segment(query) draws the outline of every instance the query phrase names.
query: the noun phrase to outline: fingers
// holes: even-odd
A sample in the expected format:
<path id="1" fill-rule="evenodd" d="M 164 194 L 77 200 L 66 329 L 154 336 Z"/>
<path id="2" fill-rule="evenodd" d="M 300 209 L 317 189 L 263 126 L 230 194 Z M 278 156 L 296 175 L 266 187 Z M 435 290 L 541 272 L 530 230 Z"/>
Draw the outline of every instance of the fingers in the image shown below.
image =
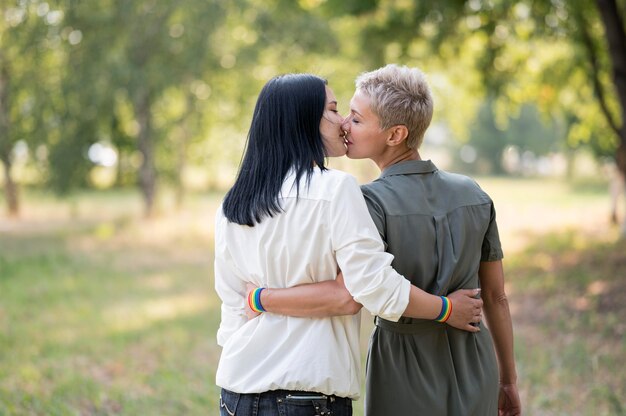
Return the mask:
<path id="1" fill-rule="evenodd" d="M 481 293 L 481 288 L 476 288 L 472 289 L 460 289 L 455 292 L 455 293 L 459 293 L 463 295 L 477 299 L 480 299 Z"/>
<path id="2" fill-rule="evenodd" d="M 480 328 L 478 326 L 474 326 L 469 323 L 462 329 L 463 329 L 469 332 L 476 333 L 476 332 L 480 332 Z"/>
<path id="3" fill-rule="evenodd" d="M 482 313 L 483 301 L 480 297 L 481 291 L 478 287 L 474 289 L 463 289 L 456 291 L 448 296 L 452 303 L 452 315 L 447 324 L 459 329 L 474 333 L 480 332 L 480 322 L 482 322 Z"/>
<path id="4" fill-rule="evenodd" d="M 472 306 L 475 313 L 482 309 L 484 302 L 480 297 L 481 289 L 461 289 L 448 296 L 451 299 L 456 303 L 461 302 Z M 466 299 L 470 297 L 472 299 Z"/>
<path id="5" fill-rule="evenodd" d="M 464 296 L 472 298 L 474 306 L 482 307 L 483 301 L 481 298 L 481 288 L 476 288 L 474 289 L 461 289 L 456 291 L 447 297 L 457 298 L 456 294 L 457 295 Z"/>
<path id="6" fill-rule="evenodd" d="M 246 303 L 245 308 L 244 307 L 246 316 L 247 317 L 249 321 L 250 320 L 260 315 L 260 313 L 253 311 Z"/>
<path id="7" fill-rule="evenodd" d="M 247 298 L 250 294 L 250 292 L 259 287 L 247 281 L 246 285 L 246 297 L 244 301 L 244 308 L 246 316 L 249 320 L 253 319 L 259 315 L 259 313 L 252 310 L 249 305 L 248 302 Z"/>
<path id="8" fill-rule="evenodd" d="M 480 297 L 480 289 L 467 289 L 466 293 L 463 294 L 472 298 L 472 305 L 474 306 L 474 310 L 477 311 L 482 310 L 483 306 L 483 301 Z"/>
<path id="9" fill-rule="evenodd" d="M 246 311 L 246 316 L 248 320 L 254 319 L 255 318 L 261 314 L 257 313 L 256 313 L 252 311 Z"/>

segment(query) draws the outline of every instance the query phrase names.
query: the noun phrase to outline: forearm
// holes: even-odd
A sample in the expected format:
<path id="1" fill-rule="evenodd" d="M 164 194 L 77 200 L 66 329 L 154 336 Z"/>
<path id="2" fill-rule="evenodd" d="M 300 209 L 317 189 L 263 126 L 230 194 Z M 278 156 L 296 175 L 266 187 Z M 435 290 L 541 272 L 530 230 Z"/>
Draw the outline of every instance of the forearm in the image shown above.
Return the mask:
<path id="1" fill-rule="evenodd" d="M 290 288 L 276 289 L 264 289 L 261 294 L 261 301 L 264 309 L 268 312 L 289 316 L 304 317 L 326 317 L 346 314 L 346 293 L 350 295 L 345 288 L 341 288 L 333 281 L 326 281 L 313 284 L 306 284 Z M 442 303 L 440 296 L 432 295 L 412 285 L 409 296 L 409 303 L 403 315 L 414 318 L 423 319 L 435 319 L 441 311 Z"/>
<path id="2" fill-rule="evenodd" d="M 411 286 L 411 290 L 409 296 L 409 304 L 403 315 L 420 319 L 440 319 L 446 317 L 444 321 L 449 325 L 455 328 L 471 332 L 477 332 L 481 329 L 471 324 L 480 321 L 480 315 L 483 302 L 475 297 L 479 293 L 477 289 L 463 289 L 455 291 L 447 296 L 447 303 L 449 307 L 445 308 L 441 298 L 423 291 L 415 286 Z M 449 314 L 445 312 L 449 310 Z"/>
<path id="3" fill-rule="evenodd" d="M 490 262 L 482 262 L 480 266 L 479 272 L 482 288 L 482 294 L 484 302 L 484 308 L 485 318 L 488 326 L 491 331 L 500 372 L 500 382 L 503 384 L 511 384 L 517 382 L 517 377 L 514 358 L 514 347 L 512 321 L 508 301 L 504 287 L 504 274 L 501 260 Z"/>
<path id="4" fill-rule="evenodd" d="M 281 289 L 265 289 L 260 292 L 262 308 L 267 312 L 294 317 L 324 317 L 348 315 L 352 315 L 358 312 L 362 306 L 354 300 L 344 285 L 341 272 L 335 280 Z M 432 295 L 416 287 L 410 286 L 407 281 L 408 289 L 408 306 L 404 311 L 404 315 L 420 319 L 434 319 L 442 315 L 442 321 L 456 328 L 476 333 L 479 329 L 471 325 L 471 322 L 478 322 L 482 305 L 482 300 L 474 298 L 477 290 L 459 290 L 448 296 L 447 305 L 455 304 L 449 308 L 443 308 L 442 298 Z M 248 318 L 254 318 L 256 313 L 248 308 Z M 254 290 L 254 285 L 247 289 Z M 449 310 L 450 314 L 444 313 Z"/>
<path id="5" fill-rule="evenodd" d="M 503 384 L 511 384 L 516 383 L 517 379 L 514 356 L 514 347 L 512 322 L 507 297 L 502 293 L 494 298 L 484 297 L 484 305 L 485 319 L 491 332 L 497 357 L 500 374 L 500 382 Z"/>
<path id="6" fill-rule="evenodd" d="M 440 297 L 428 293 L 412 285 L 410 291 L 409 298 L 409 302 L 406 309 L 403 314 L 403 316 L 420 319 L 435 319 L 441 311 L 442 306 L 442 302 Z"/>
<path id="7" fill-rule="evenodd" d="M 360 310 L 360 306 L 352 300 L 351 296 L 344 286 L 334 280 L 308 284 L 288 288 L 274 289 L 266 289 L 261 292 L 261 302 L 264 309 L 268 312 L 286 316 L 301 317 L 325 317 L 355 314 Z"/>

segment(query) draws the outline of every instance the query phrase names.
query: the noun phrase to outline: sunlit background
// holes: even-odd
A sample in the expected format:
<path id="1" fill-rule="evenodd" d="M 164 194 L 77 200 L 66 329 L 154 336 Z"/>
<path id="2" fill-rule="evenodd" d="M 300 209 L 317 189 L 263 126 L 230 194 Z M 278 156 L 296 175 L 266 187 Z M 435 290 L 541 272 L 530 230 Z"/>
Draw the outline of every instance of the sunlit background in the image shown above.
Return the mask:
<path id="1" fill-rule="evenodd" d="M 220 351 L 214 339 L 219 319 L 219 301 L 213 290 L 213 214 L 236 175 L 257 94 L 268 79 L 280 73 L 309 72 L 327 78 L 338 99 L 340 112 L 346 114 L 357 74 L 391 63 L 417 66 L 426 73 L 435 97 L 435 115 L 420 153 L 440 168 L 473 176 L 494 199 L 504 248 L 507 285 L 514 319 L 519 383 L 526 415 L 626 415 L 626 191 L 615 160 L 626 160 L 626 48 L 624 30 L 626 3 L 622 0 L 481 0 L 432 2 L 413 0 L 104 0 L 70 1 L 3 0 L 0 4 L 0 332 L 0 415 L 218 415 L 214 374 Z M 351 172 L 363 184 L 379 174 L 373 162 L 332 159 L 329 166 Z M 363 315 L 362 345 L 365 352 L 372 318 Z M 355 403 L 355 415 L 362 415 L 362 401 Z"/>

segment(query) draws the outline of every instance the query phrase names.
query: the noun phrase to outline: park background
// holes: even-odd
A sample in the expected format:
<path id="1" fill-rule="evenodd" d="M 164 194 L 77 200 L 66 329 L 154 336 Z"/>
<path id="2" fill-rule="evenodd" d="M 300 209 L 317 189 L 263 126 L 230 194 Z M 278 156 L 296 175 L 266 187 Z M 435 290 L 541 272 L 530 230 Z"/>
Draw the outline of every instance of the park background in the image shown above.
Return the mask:
<path id="1" fill-rule="evenodd" d="M 613 221 L 609 188 L 617 176 L 616 161 L 626 153 L 626 51 L 624 29 L 626 3 L 622 0 L 448 0 L 437 2 L 402 0 L 64 0 L 1 0 L 0 5 L 0 159 L 3 170 L 0 201 L 0 415 L 217 415 L 219 390 L 213 380 L 220 351 L 214 338 L 219 321 L 219 301 L 213 289 L 213 215 L 238 169 L 256 96 L 267 79 L 284 72 L 310 72 L 327 78 L 338 99 L 340 112 L 347 114 L 356 75 L 391 62 L 419 67 L 427 73 L 435 98 L 435 116 L 421 153 L 441 168 L 474 176 L 495 202 L 504 249 L 507 286 L 513 316 L 520 391 L 526 415 L 626 415 L 626 261 L 624 184 Z M 329 165 L 352 173 L 363 183 L 378 177 L 372 162 L 335 159 Z M 373 317 L 363 312 L 362 346 L 365 353 Z M 361 400 L 355 404 L 355 415 L 363 414 Z"/>

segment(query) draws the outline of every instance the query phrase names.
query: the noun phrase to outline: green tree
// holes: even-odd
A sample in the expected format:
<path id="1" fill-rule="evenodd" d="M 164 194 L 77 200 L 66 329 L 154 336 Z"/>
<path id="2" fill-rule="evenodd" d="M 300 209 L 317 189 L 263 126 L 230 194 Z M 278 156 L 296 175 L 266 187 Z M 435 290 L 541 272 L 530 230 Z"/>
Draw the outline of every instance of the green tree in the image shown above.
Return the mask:
<path id="1" fill-rule="evenodd" d="M 51 51 L 59 35 L 56 27 L 57 15 L 49 9 L 48 3 L 44 6 L 25 2 L 10 4 L 3 2 L 0 8 L 0 90 L 0 158 L 4 172 L 4 192 L 7 203 L 8 215 L 18 216 L 20 209 L 18 185 L 12 173 L 13 159 L 13 149 L 16 142 L 21 140 L 33 147 L 44 141 L 48 129 L 54 122 L 53 117 L 46 110 L 49 106 L 49 85 L 51 81 L 45 74 L 54 69 L 53 58 Z"/>
<path id="2" fill-rule="evenodd" d="M 84 155 L 90 145 L 103 138 L 116 145 L 120 153 L 127 152 L 129 139 L 133 140 L 140 156 L 138 179 L 144 202 L 146 216 L 153 215 L 157 186 L 156 156 L 159 144 L 168 137 L 171 121 L 155 117 L 155 110 L 173 89 L 183 91 L 187 102 L 195 100 L 193 88 L 212 68 L 212 34 L 219 30 L 223 12 L 222 2 L 194 0 L 162 3 L 151 0 L 137 1 L 112 0 L 96 2 L 66 2 L 64 25 L 74 33 L 80 33 L 81 40 L 67 49 L 66 64 L 71 69 L 63 81 L 64 106 L 61 111 L 65 125 L 63 138 L 50 150 L 51 178 L 60 190 L 67 190 L 84 182 L 91 165 Z"/>
<path id="3" fill-rule="evenodd" d="M 481 106 L 475 121 L 470 129 L 468 144 L 473 151 L 470 158 L 465 160 L 461 156 L 461 162 L 465 162 L 463 166 L 466 170 L 481 173 L 489 173 L 502 174 L 506 173 L 502 163 L 504 151 L 508 148 L 514 148 L 521 154 L 529 152 L 536 156 L 544 156 L 559 149 L 559 127 L 552 125 L 547 125 L 535 105 L 526 103 L 520 107 L 519 114 L 508 116 L 504 123 L 499 123 L 495 114 L 493 102 L 485 102 Z M 469 151 L 467 147 L 462 147 L 461 150 Z"/>
<path id="4" fill-rule="evenodd" d="M 152 214 L 156 189 L 155 148 L 157 141 L 154 125 L 154 106 L 170 87 L 185 88 L 188 92 L 184 95 L 186 104 L 193 100 L 191 83 L 201 78 L 207 71 L 208 57 L 212 50 L 211 35 L 220 27 L 219 23 L 222 12 L 221 2 L 211 1 L 188 0 L 180 2 L 164 4 L 152 1 L 132 2 L 118 1 L 115 18 L 126 30 L 122 32 L 120 43 L 122 53 L 120 62 L 122 78 L 138 125 L 137 140 L 138 148 L 142 156 L 142 161 L 139 173 L 139 181 L 144 198 L 147 216 Z"/>
<path id="5" fill-rule="evenodd" d="M 624 26 L 624 16 L 626 13 L 626 7 L 623 2 L 619 6 L 616 0 L 597 0 L 597 4 L 603 25 L 608 47 L 609 54 L 611 58 L 611 69 L 614 87 L 620 106 L 621 122 L 618 122 L 610 115 L 608 108 L 605 112 L 608 123 L 619 138 L 619 142 L 616 154 L 616 159 L 621 171 L 626 175 L 626 30 Z M 599 100 L 601 95 L 599 92 L 602 86 L 598 86 L 598 94 Z M 598 73 L 595 67 L 593 72 Z"/>
<path id="6" fill-rule="evenodd" d="M 424 61 L 436 59 L 453 65 L 468 47 L 475 52 L 472 67 L 465 69 L 477 71 L 488 96 L 492 96 L 507 100 L 518 106 L 523 102 L 534 101 L 541 103 L 544 112 L 559 116 L 565 123 L 573 123 L 568 130 L 571 134 L 597 127 L 612 132 L 613 138 L 609 145 L 622 169 L 626 173 L 626 48 L 623 17 L 626 12 L 624 3 L 616 0 L 598 0 L 594 2 L 579 0 L 532 0 L 475 0 L 438 2 L 432 3 L 416 1 L 400 2 L 382 0 L 368 3 L 370 7 L 366 8 L 361 39 L 362 49 L 372 65 L 380 65 L 389 59 L 398 60 L 420 59 Z M 556 52 L 562 59 L 555 63 L 549 56 L 536 57 L 547 49 Z M 589 106 L 577 104 L 592 99 L 600 111 L 587 111 Z M 587 135 L 586 140 L 607 140 L 603 134 Z M 592 119 L 599 112 L 603 117 L 604 128 Z M 575 104 L 566 98 L 573 91 L 578 97 Z M 519 93 L 523 87 L 527 92 Z"/>

